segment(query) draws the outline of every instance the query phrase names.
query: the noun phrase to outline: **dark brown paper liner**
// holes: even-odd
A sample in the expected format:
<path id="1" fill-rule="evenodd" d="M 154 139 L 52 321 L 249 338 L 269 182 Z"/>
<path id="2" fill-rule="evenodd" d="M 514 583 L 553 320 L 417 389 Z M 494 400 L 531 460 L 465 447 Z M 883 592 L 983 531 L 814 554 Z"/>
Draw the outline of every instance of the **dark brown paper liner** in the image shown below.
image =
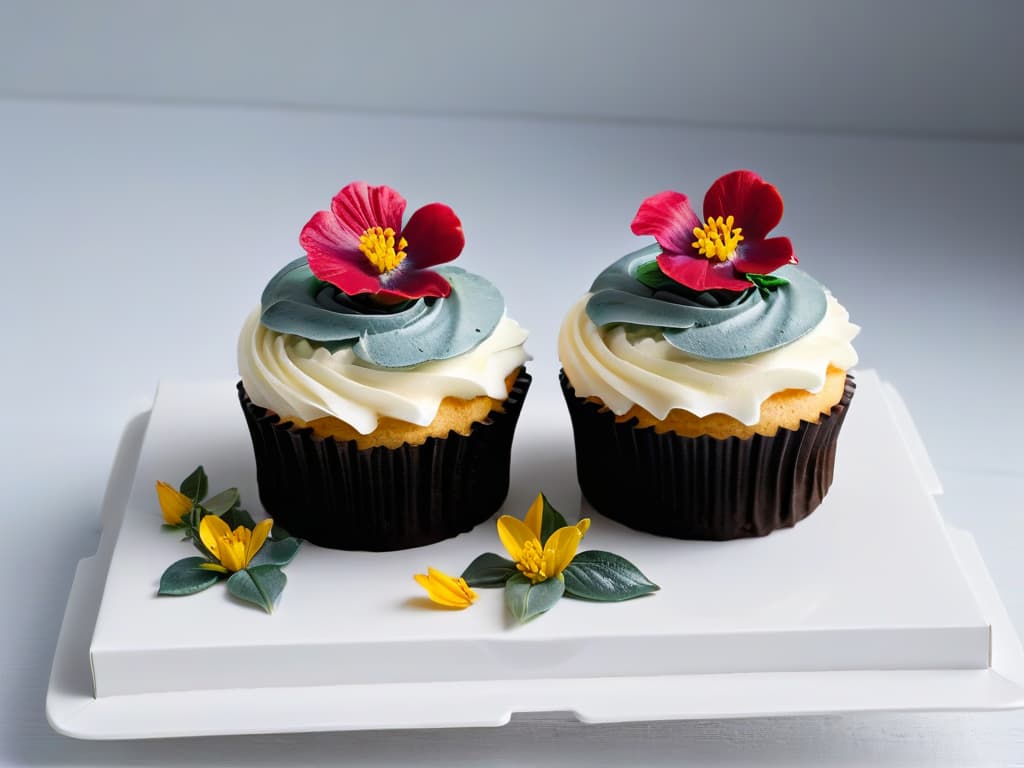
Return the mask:
<path id="1" fill-rule="evenodd" d="M 832 482 L 837 438 L 856 386 L 848 374 L 842 398 L 816 425 L 804 421 L 797 430 L 779 429 L 774 437 L 755 435 L 747 440 L 734 437 L 723 440 L 705 436 L 690 438 L 669 432 L 658 434 L 653 427 L 637 428 L 637 419 L 617 423 L 612 412 L 593 402 L 577 397 L 563 370 L 559 377 L 573 424 L 578 480 L 584 496 L 597 511 L 634 529 L 674 538 L 722 540 L 765 535 L 776 529 L 793 526 L 819 507 Z"/>
<path id="2" fill-rule="evenodd" d="M 508 492 L 510 455 L 515 427 L 532 377 L 522 369 L 500 411 L 492 411 L 484 422 L 474 424 L 468 437 L 451 432 L 446 438 L 429 438 L 421 445 L 359 450 L 355 442 L 315 437 L 310 428 L 299 429 L 249 400 L 241 381 L 238 385 L 239 397 L 250 432 L 255 453 L 260 499 L 266 512 L 293 535 L 325 547 L 350 550 L 390 551 L 425 545 L 454 536 L 489 518 L 502 504 Z"/>

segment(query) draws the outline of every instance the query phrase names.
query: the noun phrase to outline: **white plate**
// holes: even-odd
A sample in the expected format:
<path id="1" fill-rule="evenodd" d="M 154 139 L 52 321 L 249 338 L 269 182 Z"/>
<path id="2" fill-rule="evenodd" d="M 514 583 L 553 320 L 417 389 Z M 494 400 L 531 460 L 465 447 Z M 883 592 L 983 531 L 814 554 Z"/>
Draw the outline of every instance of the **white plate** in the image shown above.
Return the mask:
<path id="1" fill-rule="evenodd" d="M 104 503 L 104 529 L 97 555 L 79 564 L 58 645 L 47 698 L 47 715 L 55 730 L 81 738 L 141 738 L 242 733 L 502 725 L 518 712 L 570 712 L 583 722 L 737 717 L 870 710 L 1001 709 L 1024 706 L 1024 654 L 970 536 L 956 530 L 924 541 L 932 551 L 927 561 L 942 562 L 956 552 L 950 590 L 962 581 L 968 599 L 947 600 L 946 590 L 938 590 L 929 604 L 962 603 L 953 613 L 971 641 L 959 650 L 976 655 L 974 610 L 991 630 L 991 658 L 988 668 L 952 669 L 908 668 L 905 652 L 885 671 L 870 669 L 870 657 L 849 658 L 850 637 L 832 644 L 839 648 L 800 672 L 781 664 L 778 671 L 721 668 L 721 658 L 704 674 L 585 675 L 556 677 L 500 665 L 471 679 L 434 680 L 253 687 L 244 670 L 225 669 L 223 677 L 236 674 L 237 688 L 177 691 L 139 687 L 140 693 L 94 697 L 90 653 L 101 600 L 115 619 L 119 608 L 103 592 L 116 543 L 127 552 L 137 534 L 156 541 L 156 526 L 137 530 L 124 523 L 143 502 L 133 503 L 133 484 L 149 415 L 143 413 L 127 426 Z M 855 398 L 851 416 L 871 408 L 871 392 L 886 393 L 888 415 L 900 454 L 917 469 L 917 492 L 928 500 L 939 486 L 908 415 L 892 389 L 862 371 L 860 400 Z M 837 465 L 837 482 L 824 507 L 795 529 L 738 545 L 747 548 L 742 560 L 769 550 L 785 560 L 802 546 L 822 546 L 839 516 L 834 508 L 850 495 Z M 511 637 L 555 647 L 573 622 L 572 610 L 590 609 L 593 622 L 622 623 L 615 606 L 563 605 L 527 626 L 537 637 L 514 633 Z M 409 585 L 400 588 L 411 597 L 416 592 L 408 575 L 428 564 L 458 569 L 434 556 L 450 558 L 468 547 L 477 553 L 489 532 L 475 532 L 456 541 L 395 556 Z M 174 601 L 205 617 L 212 635 L 244 622 L 278 620 L 228 603 L 202 603 L 201 596 Z M 593 531 L 606 527 L 605 549 L 623 545 L 642 568 L 659 570 L 657 552 L 666 542 L 649 536 L 650 546 L 635 555 L 635 536 L 599 517 Z M 664 592 L 642 601 L 645 612 L 672 606 L 672 574 L 658 573 Z M 860 581 L 873 568 L 872 553 L 854 538 L 853 558 L 861 563 Z M 742 618 L 751 608 L 738 598 L 730 614 L 733 632 L 744 639 Z M 716 560 L 729 557 L 727 545 L 680 543 L 680 547 L 706 549 Z M 301 604 L 301 579 L 295 577 L 282 599 Z M 464 614 L 482 616 L 475 631 L 493 631 L 483 605 Z M 794 636 L 784 606 L 768 618 Z M 899 651 L 900 633 L 889 631 L 882 655 Z M 942 623 L 926 611 L 918 614 L 922 628 L 934 631 Z M 842 623 L 835 614 L 829 620 L 839 629 L 899 629 Z M 151 495 L 152 481 L 144 462 L 138 486 Z M 517 446 L 530 441 L 532 428 L 527 421 L 517 438 Z M 843 440 L 858 440 L 848 421 Z M 829 659 L 841 659 L 842 671 L 829 666 Z M 484 596 L 500 606 L 500 592 Z M 809 596 L 795 590 L 794 605 Z M 914 582 L 911 574 L 893 592 Z M 960 661 L 944 665 L 985 667 Z M 943 666 L 934 658 L 923 666 Z M 154 515 L 151 497 L 145 514 Z"/>

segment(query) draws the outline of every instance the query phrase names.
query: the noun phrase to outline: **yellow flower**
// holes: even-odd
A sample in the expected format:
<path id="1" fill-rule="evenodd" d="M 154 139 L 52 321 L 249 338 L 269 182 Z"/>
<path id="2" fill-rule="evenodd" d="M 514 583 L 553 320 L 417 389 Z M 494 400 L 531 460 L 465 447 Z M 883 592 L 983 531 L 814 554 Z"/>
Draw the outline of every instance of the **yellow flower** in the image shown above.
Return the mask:
<path id="1" fill-rule="evenodd" d="M 477 599 L 477 595 L 468 585 L 464 579 L 453 577 L 436 569 L 428 567 L 428 574 L 415 574 L 413 579 L 427 591 L 430 600 L 442 606 L 461 609 L 469 606 Z"/>
<path id="2" fill-rule="evenodd" d="M 539 494 L 522 521 L 509 515 L 502 515 L 497 522 L 498 536 L 519 570 L 534 584 L 559 576 L 573 560 L 579 544 L 591 524 L 587 517 L 574 526 L 565 526 L 553 532 L 543 545 L 540 540 L 544 506 L 543 497 Z"/>
<path id="3" fill-rule="evenodd" d="M 191 512 L 193 505 L 192 500 L 168 484 L 162 481 L 156 481 L 156 491 L 163 518 L 168 525 L 175 526 L 181 525 L 184 517 Z"/>
<path id="4" fill-rule="evenodd" d="M 246 568 L 265 542 L 273 524 L 271 519 L 263 520 L 251 530 L 243 526 L 238 526 L 233 532 L 221 518 L 215 515 L 208 515 L 203 517 L 199 527 L 199 535 L 203 544 L 209 552 L 220 563 L 202 563 L 199 567 L 224 573 L 235 572 Z"/>

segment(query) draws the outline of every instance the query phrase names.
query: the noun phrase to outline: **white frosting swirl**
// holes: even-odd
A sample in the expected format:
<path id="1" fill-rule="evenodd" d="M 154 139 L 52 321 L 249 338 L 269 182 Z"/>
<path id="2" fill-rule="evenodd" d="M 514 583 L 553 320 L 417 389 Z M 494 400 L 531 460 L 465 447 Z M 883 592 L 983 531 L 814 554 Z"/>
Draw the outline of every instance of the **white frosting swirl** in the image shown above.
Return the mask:
<path id="1" fill-rule="evenodd" d="M 812 331 L 788 345 L 749 357 L 727 361 L 699 359 L 685 353 L 666 342 L 660 329 L 619 323 L 598 329 L 586 314 L 587 294 L 570 309 L 562 324 L 558 340 L 559 358 L 578 397 L 597 397 L 618 416 L 628 411 L 635 403 L 663 421 L 672 409 L 683 409 L 701 417 L 714 413 L 726 414 L 750 426 L 760 421 L 760 406 L 771 394 L 790 388 L 818 392 L 823 388 L 830 364 L 845 371 L 857 363 L 857 355 L 850 343 L 861 329 L 849 321 L 848 313 L 829 293 L 826 315 Z"/>
<path id="2" fill-rule="evenodd" d="M 469 399 L 485 395 L 498 400 L 507 399 L 506 377 L 530 359 L 523 346 L 529 333 L 505 315 L 487 339 L 467 352 L 448 359 L 431 361 L 407 369 L 382 368 L 357 358 L 350 346 L 334 352 L 299 336 L 272 331 L 261 324 L 258 306 L 247 318 L 238 342 L 238 365 L 244 386 L 252 402 L 285 418 L 294 417 L 307 422 L 324 417 L 338 418 L 364 435 L 375 430 L 381 417 L 389 417 L 422 426 L 429 425 L 436 416 L 441 402 L 445 397 Z"/>

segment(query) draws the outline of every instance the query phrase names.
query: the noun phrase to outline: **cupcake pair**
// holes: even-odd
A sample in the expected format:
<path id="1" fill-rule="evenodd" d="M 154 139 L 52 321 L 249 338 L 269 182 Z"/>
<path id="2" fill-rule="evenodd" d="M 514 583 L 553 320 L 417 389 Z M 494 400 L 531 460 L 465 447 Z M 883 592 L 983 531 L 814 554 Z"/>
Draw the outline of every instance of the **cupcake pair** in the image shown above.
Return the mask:
<path id="1" fill-rule="evenodd" d="M 391 550 L 427 544 L 467 530 L 495 513 L 507 495 L 512 434 L 531 378 L 524 370 L 526 332 L 507 316 L 500 291 L 479 275 L 445 264 L 458 256 L 465 245 L 460 222 L 450 208 L 437 202 L 417 210 L 403 226 L 404 200 L 393 189 L 356 183 L 346 187 L 303 228 L 300 242 L 308 253 L 273 276 L 239 340 L 240 396 L 255 449 L 261 500 L 268 513 L 293 534 L 322 545 L 346 549 Z M 796 262 L 788 239 L 766 237 L 782 215 L 782 202 L 774 187 L 741 170 L 717 180 L 705 198 L 703 223 L 680 193 L 666 192 L 644 201 L 633 223 L 634 233 L 655 235 L 656 244 L 622 258 L 599 275 L 588 294 L 569 310 L 559 336 L 561 380 L 574 427 L 579 482 L 584 495 L 597 510 L 636 528 L 675 537 L 720 539 L 763 534 L 796 522 L 818 506 L 831 481 L 836 437 L 854 388 L 845 371 L 857 361 L 849 342 L 857 331 L 840 305 L 813 279 L 789 265 Z"/>

